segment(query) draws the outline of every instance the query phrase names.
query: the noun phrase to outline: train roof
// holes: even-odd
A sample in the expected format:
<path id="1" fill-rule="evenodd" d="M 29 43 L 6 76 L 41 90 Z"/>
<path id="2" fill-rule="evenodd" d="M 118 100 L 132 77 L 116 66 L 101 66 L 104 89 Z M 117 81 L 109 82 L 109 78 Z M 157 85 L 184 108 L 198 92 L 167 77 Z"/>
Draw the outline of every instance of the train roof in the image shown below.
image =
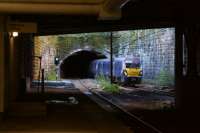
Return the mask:
<path id="1" fill-rule="evenodd" d="M 136 61 L 141 60 L 137 57 L 129 58 L 122 57 L 118 57 L 120 58 L 114 58 L 113 61 L 131 61 L 138 60 Z M 94 61 L 110 61 L 110 58 L 106 58 L 102 59 L 98 59 Z"/>

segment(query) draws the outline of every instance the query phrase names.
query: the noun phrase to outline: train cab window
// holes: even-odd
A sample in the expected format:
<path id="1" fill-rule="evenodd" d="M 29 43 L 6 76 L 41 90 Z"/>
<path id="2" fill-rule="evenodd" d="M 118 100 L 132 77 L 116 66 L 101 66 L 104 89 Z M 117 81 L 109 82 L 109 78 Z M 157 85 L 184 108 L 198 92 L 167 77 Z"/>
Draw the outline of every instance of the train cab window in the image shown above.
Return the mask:
<path id="1" fill-rule="evenodd" d="M 134 68 L 140 68 L 140 63 L 133 63 L 132 66 Z"/>
<path id="2" fill-rule="evenodd" d="M 126 68 L 139 68 L 140 67 L 140 63 L 126 63 Z"/>
<path id="3" fill-rule="evenodd" d="M 132 66 L 132 64 L 130 63 L 126 63 L 126 68 L 131 68 Z"/>

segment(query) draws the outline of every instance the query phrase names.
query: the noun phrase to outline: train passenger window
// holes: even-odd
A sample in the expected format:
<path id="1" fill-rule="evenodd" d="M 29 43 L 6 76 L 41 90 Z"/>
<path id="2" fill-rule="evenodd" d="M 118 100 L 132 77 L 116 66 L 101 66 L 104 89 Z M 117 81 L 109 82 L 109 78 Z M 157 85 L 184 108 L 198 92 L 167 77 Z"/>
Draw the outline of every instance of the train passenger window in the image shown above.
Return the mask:
<path id="1" fill-rule="evenodd" d="M 106 66 L 107 62 L 103 62 L 103 73 L 106 74 L 107 72 Z"/>

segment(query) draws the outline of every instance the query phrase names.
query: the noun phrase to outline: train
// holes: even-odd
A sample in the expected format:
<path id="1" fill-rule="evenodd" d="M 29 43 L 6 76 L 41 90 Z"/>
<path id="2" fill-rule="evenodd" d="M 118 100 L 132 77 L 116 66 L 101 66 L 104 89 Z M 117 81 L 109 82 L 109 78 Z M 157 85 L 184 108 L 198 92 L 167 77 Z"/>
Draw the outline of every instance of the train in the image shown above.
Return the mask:
<path id="1" fill-rule="evenodd" d="M 113 61 L 113 81 L 116 82 L 126 84 L 134 83 L 135 84 L 140 84 L 142 80 L 143 72 L 141 66 L 140 59 L 135 57 L 133 58 L 114 58 Z M 90 75 L 95 78 L 101 75 L 102 75 L 105 77 L 109 78 L 111 77 L 110 68 L 111 62 L 110 64 L 110 59 L 106 58 L 107 59 L 97 59 L 92 61 L 90 65 Z"/>

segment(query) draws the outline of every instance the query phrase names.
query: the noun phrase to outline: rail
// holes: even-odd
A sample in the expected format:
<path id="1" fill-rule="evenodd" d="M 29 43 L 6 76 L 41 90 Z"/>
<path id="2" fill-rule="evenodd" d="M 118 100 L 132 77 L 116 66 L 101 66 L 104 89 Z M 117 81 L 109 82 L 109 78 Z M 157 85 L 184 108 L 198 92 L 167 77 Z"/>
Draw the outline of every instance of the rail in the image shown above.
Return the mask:
<path id="1" fill-rule="evenodd" d="M 84 88 L 88 90 L 93 94 L 104 101 L 110 105 L 115 109 L 116 109 L 121 113 L 131 120 L 131 122 L 135 122 L 130 124 L 131 123 L 129 123 L 134 129 L 135 130 L 141 133 L 145 132 L 152 133 L 162 133 L 162 131 L 161 131 L 155 127 L 148 123 L 144 121 L 135 115 L 127 111 L 118 105 L 114 103 L 110 100 L 99 94 L 93 91 L 91 91 L 89 87 L 88 87 L 79 80 L 80 83 Z"/>

